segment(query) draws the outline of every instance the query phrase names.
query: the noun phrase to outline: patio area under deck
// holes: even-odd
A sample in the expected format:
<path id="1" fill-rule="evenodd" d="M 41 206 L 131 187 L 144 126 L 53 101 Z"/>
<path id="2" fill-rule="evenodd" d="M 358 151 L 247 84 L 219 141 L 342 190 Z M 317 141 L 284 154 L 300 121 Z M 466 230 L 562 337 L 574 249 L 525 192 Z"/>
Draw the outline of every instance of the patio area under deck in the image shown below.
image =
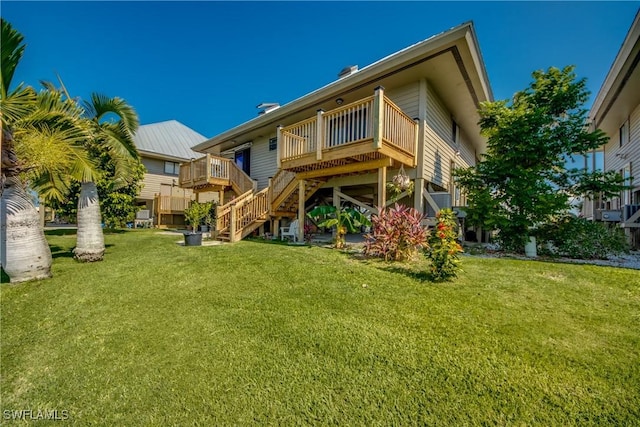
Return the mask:
<path id="1" fill-rule="evenodd" d="M 278 167 L 299 174 L 299 178 L 325 177 L 374 170 L 395 164 L 402 164 L 409 167 L 415 167 L 418 138 L 418 124 L 385 96 L 383 88 L 377 88 L 374 95 L 327 112 L 320 110 L 316 116 L 283 128 L 278 128 Z"/>

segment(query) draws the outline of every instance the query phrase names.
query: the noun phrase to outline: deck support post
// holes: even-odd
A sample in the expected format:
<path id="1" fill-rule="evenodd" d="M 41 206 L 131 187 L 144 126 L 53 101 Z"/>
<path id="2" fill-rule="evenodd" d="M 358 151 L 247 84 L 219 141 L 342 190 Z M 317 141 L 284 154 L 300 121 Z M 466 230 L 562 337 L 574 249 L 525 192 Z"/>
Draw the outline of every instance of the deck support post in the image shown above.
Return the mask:
<path id="1" fill-rule="evenodd" d="M 414 157 L 413 166 L 414 168 L 418 165 L 417 159 L 419 151 L 420 131 L 420 122 L 419 118 L 414 118 L 415 126 L 415 132 L 414 153 Z M 422 162 L 422 158 L 420 158 L 420 162 Z"/>
<path id="2" fill-rule="evenodd" d="M 341 187 L 333 187 L 333 196 L 332 198 L 334 207 L 336 208 L 336 214 L 340 211 L 341 203 L 340 193 Z M 336 239 L 336 231 L 334 228 L 332 231 L 332 238 Z"/>
<path id="3" fill-rule="evenodd" d="M 191 158 L 190 163 L 190 172 L 191 182 L 195 187 L 195 159 L 193 158 Z"/>
<path id="4" fill-rule="evenodd" d="M 378 169 L 378 177 L 377 200 L 377 205 L 378 211 L 386 206 L 386 174 L 387 170 L 386 165 Z"/>
<path id="5" fill-rule="evenodd" d="M 424 178 L 416 178 L 414 182 L 414 208 L 423 215 L 425 213 L 424 206 L 424 191 L 425 193 L 424 182 L 425 182 Z"/>
<path id="6" fill-rule="evenodd" d="M 298 204 L 298 237 L 304 240 L 304 235 L 305 213 L 305 189 L 306 185 L 305 180 L 299 180 L 299 189 L 298 193 L 299 197 Z"/>
<path id="7" fill-rule="evenodd" d="M 280 233 L 279 231 L 280 217 L 276 217 L 272 222 L 273 227 L 272 228 L 272 234 L 275 239 L 279 239 L 279 235 Z"/>
<path id="8" fill-rule="evenodd" d="M 382 86 L 378 86 L 375 90 L 373 104 L 373 141 L 374 147 L 377 151 L 382 148 L 383 129 L 384 123 L 384 89 Z"/>
<path id="9" fill-rule="evenodd" d="M 282 125 L 278 125 L 277 127 L 277 131 L 276 138 L 277 138 L 276 145 L 276 151 L 277 169 L 281 169 L 282 143 L 283 143 L 282 136 Z"/>
<path id="10" fill-rule="evenodd" d="M 322 158 L 322 154 L 324 135 L 324 129 L 323 118 L 324 110 L 320 109 L 317 112 L 316 135 L 316 158 L 319 162 Z"/>

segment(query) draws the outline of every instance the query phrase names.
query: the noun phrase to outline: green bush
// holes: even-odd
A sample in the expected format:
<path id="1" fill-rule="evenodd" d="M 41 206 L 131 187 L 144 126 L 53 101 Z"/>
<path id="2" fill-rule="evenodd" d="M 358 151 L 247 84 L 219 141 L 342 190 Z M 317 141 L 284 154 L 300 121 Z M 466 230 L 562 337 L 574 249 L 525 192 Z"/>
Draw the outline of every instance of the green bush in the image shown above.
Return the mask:
<path id="1" fill-rule="evenodd" d="M 605 223 L 592 221 L 570 215 L 566 215 L 553 222 L 539 227 L 535 234 L 538 240 L 539 252 L 543 254 L 585 259 L 605 259 L 610 255 L 629 252 L 629 245 L 625 237 L 623 230 L 615 226 L 610 226 Z"/>
<path id="2" fill-rule="evenodd" d="M 458 254 L 463 251 L 462 247 L 457 241 L 457 223 L 451 209 L 443 209 L 437 215 L 438 222 L 429 239 L 429 247 L 427 255 L 431 262 L 430 271 L 430 275 L 434 281 L 446 281 L 455 278 L 460 270 L 460 262 Z"/>

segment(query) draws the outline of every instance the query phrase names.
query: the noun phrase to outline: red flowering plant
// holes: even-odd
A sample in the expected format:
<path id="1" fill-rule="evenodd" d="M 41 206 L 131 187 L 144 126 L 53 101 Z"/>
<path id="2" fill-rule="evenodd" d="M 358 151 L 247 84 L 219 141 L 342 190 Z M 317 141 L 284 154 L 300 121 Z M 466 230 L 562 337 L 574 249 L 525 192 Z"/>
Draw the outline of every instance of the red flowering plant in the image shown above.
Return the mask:
<path id="1" fill-rule="evenodd" d="M 400 261 L 409 260 L 415 257 L 420 249 L 427 246 L 428 232 L 421 222 L 424 217 L 416 209 L 397 204 L 393 208 L 381 209 L 378 215 L 372 216 L 372 229 L 370 234 L 365 235 L 366 240 L 364 254 L 382 258 L 386 261 Z"/>
<path id="2" fill-rule="evenodd" d="M 429 248 L 427 251 L 427 255 L 431 262 L 430 269 L 430 273 L 433 280 L 438 281 L 446 281 L 455 278 L 460 270 L 460 261 L 458 256 L 463 250 L 461 246 L 457 241 L 457 223 L 452 209 L 443 209 L 436 215 L 437 219 L 437 224 L 429 239 Z"/>

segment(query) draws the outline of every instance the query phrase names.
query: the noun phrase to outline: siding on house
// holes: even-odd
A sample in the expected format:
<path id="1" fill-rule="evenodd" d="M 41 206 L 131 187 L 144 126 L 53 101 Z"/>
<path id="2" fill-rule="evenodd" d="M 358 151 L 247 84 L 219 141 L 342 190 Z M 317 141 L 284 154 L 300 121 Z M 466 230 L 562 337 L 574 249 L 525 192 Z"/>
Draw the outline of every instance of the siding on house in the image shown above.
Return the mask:
<path id="1" fill-rule="evenodd" d="M 277 171 L 277 160 L 276 156 L 277 150 L 269 150 L 269 139 L 277 137 L 274 131 L 273 135 L 266 137 L 254 140 L 251 149 L 251 178 L 258 181 L 258 190 L 266 188 L 269 183 L 269 178 L 274 176 Z"/>
<path id="2" fill-rule="evenodd" d="M 451 180 L 451 161 L 455 162 L 456 167 L 467 167 L 476 164 L 476 153 L 465 130 L 458 125 L 457 142 L 453 142 L 453 122 L 450 113 L 432 86 L 427 82 L 427 102 L 424 139 L 423 143 L 425 144 L 423 157 L 424 179 L 444 188 L 449 188 Z M 460 151 L 459 155 L 456 155 L 456 150 Z"/>
<path id="3" fill-rule="evenodd" d="M 612 170 L 618 172 L 626 167 L 631 166 L 631 173 L 635 178 L 633 182 L 636 190 L 640 189 L 640 103 L 625 121 L 620 123 L 616 127 L 616 131 L 610 137 L 609 141 L 604 148 L 604 158 L 605 170 Z M 626 121 L 628 124 L 628 138 L 620 144 L 620 129 Z"/>
<path id="4" fill-rule="evenodd" d="M 164 161 L 162 160 L 142 157 L 142 164 L 147 168 L 147 172 L 144 176 L 143 183 L 144 184 L 138 198 L 148 200 L 153 199 L 154 195 L 159 193 L 160 185 L 163 184 L 172 185 L 175 180 L 176 186 L 178 181 L 178 175 L 164 174 Z"/>
<path id="5" fill-rule="evenodd" d="M 419 97 L 420 85 L 418 81 L 406 85 L 385 91 L 385 95 L 403 111 L 407 115 L 412 118 L 417 118 L 419 115 Z"/>

